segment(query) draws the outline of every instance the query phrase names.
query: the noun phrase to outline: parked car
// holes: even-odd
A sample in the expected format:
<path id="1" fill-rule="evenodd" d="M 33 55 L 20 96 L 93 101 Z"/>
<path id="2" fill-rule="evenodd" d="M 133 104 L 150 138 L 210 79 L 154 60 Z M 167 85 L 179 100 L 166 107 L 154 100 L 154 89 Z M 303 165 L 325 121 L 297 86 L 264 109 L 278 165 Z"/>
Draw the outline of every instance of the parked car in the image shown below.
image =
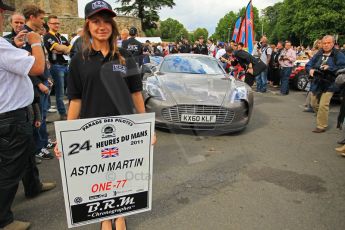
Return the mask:
<path id="1" fill-rule="evenodd" d="M 209 130 L 226 132 L 235 132 L 243 130 L 248 124 L 250 120 L 253 108 L 253 93 L 250 87 L 243 82 L 236 80 L 225 72 L 218 60 L 213 57 L 196 54 L 175 54 L 166 56 L 160 64 L 154 68 L 142 68 L 146 72 L 143 79 L 144 87 L 143 93 L 147 112 L 156 112 L 156 126 L 161 128 L 172 129 L 195 130 Z"/>
<path id="2" fill-rule="evenodd" d="M 293 70 L 290 76 L 290 84 L 292 84 L 293 88 L 297 90 L 304 91 L 308 83 L 309 79 L 309 74 L 307 74 L 305 70 L 305 66 L 309 60 L 296 60 L 294 64 Z"/>

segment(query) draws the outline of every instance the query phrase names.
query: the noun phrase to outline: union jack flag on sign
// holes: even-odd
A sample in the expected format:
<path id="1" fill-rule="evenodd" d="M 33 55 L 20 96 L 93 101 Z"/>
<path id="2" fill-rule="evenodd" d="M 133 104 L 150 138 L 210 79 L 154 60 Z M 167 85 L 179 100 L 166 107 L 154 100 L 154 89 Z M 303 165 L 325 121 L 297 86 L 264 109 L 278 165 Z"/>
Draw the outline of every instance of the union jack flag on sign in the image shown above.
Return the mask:
<path id="1" fill-rule="evenodd" d="M 119 151 L 118 147 L 114 147 L 110 148 L 106 148 L 102 149 L 101 155 L 103 159 L 104 158 L 117 157 L 119 156 Z"/>

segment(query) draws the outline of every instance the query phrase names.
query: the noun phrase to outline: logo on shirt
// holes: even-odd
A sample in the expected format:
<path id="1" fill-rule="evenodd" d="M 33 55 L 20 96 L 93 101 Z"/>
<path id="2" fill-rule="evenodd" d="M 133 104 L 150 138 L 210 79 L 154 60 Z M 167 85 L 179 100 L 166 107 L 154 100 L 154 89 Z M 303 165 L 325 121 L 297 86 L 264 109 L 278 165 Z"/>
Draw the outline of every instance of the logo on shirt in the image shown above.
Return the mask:
<path id="1" fill-rule="evenodd" d="M 138 52 L 139 50 L 139 49 L 138 45 L 130 45 L 132 44 L 128 45 L 128 46 L 127 50 L 133 52 Z"/>
<path id="2" fill-rule="evenodd" d="M 56 42 L 51 38 L 50 37 L 47 41 L 49 42 L 47 43 L 50 43 L 52 45 Z"/>
<path id="3" fill-rule="evenodd" d="M 127 73 L 127 67 L 126 66 L 114 64 L 113 67 L 113 72 L 121 72 L 125 74 Z"/>

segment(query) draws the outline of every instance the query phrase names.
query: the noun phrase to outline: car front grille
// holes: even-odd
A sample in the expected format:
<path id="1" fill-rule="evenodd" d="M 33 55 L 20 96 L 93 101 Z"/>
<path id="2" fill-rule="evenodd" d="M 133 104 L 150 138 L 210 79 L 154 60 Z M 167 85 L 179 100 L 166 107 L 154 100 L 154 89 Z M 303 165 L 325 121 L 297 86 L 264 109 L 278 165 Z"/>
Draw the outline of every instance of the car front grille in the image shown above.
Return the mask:
<path id="1" fill-rule="evenodd" d="M 227 124 L 232 123 L 235 117 L 235 112 L 228 109 L 220 106 L 202 105 L 176 105 L 178 106 L 174 106 L 167 108 L 162 109 L 162 115 L 164 119 L 170 122 L 177 123 L 181 123 L 181 115 L 183 114 L 198 115 L 216 115 L 216 123 L 214 124 Z"/>

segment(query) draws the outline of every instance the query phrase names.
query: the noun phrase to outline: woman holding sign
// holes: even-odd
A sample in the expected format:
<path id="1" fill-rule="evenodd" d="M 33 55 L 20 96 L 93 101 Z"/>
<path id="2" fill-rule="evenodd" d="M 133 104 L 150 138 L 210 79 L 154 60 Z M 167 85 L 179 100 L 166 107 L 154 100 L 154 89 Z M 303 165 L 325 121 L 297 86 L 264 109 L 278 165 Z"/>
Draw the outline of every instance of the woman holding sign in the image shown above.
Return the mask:
<path id="1" fill-rule="evenodd" d="M 68 113 L 67 120 L 73 120 L 81 118 L 89 118 L 132 114 L 145 112 L 144 101 L 141 93 L 142 89 L 142 83 L 138 68 L 134 60 L 126 50 L 117 47 L 117 39 L 119 32 L 116 24 L 113 19 L 116 15 L 109 4 L 104 1 L 91 1 L 85 7 L 85 19 L 83 41 L 83 48 L 82 52 L 73 57 L 70 66 L 68 82 L 68 95 L 70 102 Z M 126 229 L 125 218 L 116 218 L 115 225 L 117 230 Z M 112 229 L 112 222 L 110 220 L 101 222 L 101 229 Z M 55 153 L 59 157 L 58 149 L 56 148 Z"/>

